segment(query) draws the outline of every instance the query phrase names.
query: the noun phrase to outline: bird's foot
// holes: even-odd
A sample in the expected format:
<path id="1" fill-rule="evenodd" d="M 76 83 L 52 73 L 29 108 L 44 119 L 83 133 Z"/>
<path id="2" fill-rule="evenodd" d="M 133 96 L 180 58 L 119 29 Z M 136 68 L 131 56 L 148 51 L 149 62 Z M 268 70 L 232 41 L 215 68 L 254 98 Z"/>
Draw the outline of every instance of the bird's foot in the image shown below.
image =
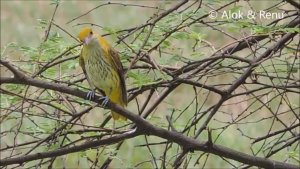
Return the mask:
<path id="1" fill-rule="evenodd" d="M 88 100 L 92 100 L 95 96 L 95 90 L 94 89 L 88 92 L 86 97 Z"/>
<path id="2" fill-rule="evenodd" d="M 106 107 L 109 101 L 109 100 L 108 96 L 102 96 L 101 95 L 100 100 L 103 100 L 101 106 L 102 107 Z"/>

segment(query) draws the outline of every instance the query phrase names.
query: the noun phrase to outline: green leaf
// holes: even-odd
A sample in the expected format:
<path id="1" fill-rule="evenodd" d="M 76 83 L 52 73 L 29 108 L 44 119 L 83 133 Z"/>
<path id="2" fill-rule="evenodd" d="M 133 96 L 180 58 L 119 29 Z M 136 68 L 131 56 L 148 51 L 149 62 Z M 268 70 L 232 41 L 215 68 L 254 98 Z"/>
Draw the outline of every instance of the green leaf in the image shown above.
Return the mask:
<path id="1" fill-rule="evenodd" d="M 288 153 L 288 156 L 295 160 L 295 161 L 300 162 L 299 152 L 293 151 L 292 151 Z"/>
<path id="2" fill-rule="evenodd" d="M 169 56 L 164 56 L 158 59 L 159 63 L 163 65 L 172 65 L 170 64 L 175 63 L 182 60 L 182 57 L 180 55 L 176 54 Z"/>
<path id="3" fill-rule="evenodd" d="M 300 29 L 298 28 L 280 28 L 279 31 L 283 31 L 287 33 L 300 33 Z"/>
<path id="4" fill-rule="evenodd" d="M 53 1 L 49 4 L 52 5 L 56 5 L 60 3 L 60 0 L 50 0 Z"/>
<path id="5" fill-rule="evenodd" d="M 236 13 L 240 11 L 242 7 L 242 6 L 237 5 L 232 8 L 230 10 L 231 13 Z"/>
<path id="6" fill-rule="evenodd" d="M 298 64 L 292 64 L 288 63 L 287 65 L 287 69 L 289 69 L 286 71 L 293 73 L 297 73 L 300 69 L 300 65 Z"/>
<path id="7" fill-rule="evenodd" d="M 39 19 L 41 18 L 37 19 L 37 20 L 39 24 L 44 26 L 48 24 L 48 21 L 44 19 Z"/>
<path id="8" fill-rule="evenodd" d="M 143 85 L 155 83 L 156 82 L 153 82 L 151 78 L 145 74 L 140 72 L 134 73 L 136 72 L 130 71 L 130 73 L 129 71 L 127 75 L 129 75 L 127 76 L 133 79 L 133 84 L 139 87 L 143 86 Z"/>
<path id="9" fill-rule="evenodd" d="M 161 48 L 164 49 L 168 48 L 171 44 L 171 42 L 170 41 L 166 39 L 166 40 L 163 41 L 161 45 Z"/>
<path id="10" fill-rule="evenodd" d="M 117 37 L 117 33 L 116 33 L 118 30 L 111 27 L 103 27 L 103 30 L 107 32 L 115 37 Z"/>
<path id="11" fill-rule="evenodd" d="M 190 37 L 188 33 L 184 32 L 177 32 L 175 33 L 174 33 L 172 37 L 176 39 L 183 39 L 181 40 L 185 39 L 189 39 Z"/>

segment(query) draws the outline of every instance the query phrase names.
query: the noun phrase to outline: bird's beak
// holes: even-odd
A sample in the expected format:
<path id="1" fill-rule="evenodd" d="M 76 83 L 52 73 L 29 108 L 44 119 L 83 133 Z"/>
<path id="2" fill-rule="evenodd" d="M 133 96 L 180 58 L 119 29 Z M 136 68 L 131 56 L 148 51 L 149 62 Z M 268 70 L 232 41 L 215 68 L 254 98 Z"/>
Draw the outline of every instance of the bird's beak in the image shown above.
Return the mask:
<path id="1" fill-rule="evenodd" d="M 85 39 L 84 37 L 83 44 L 88 45 L 90 43 L 91 39 L 90 35 L 89 37 L 88 35 Z"/>
<path id="2" fill-rule="evenodd" d="M 84 38 L 83 43 L 84 45 L 88 45 L 92 40 L 93 39 L 93 35 L 91 34 L 89 35 L 88 36 Z"/>

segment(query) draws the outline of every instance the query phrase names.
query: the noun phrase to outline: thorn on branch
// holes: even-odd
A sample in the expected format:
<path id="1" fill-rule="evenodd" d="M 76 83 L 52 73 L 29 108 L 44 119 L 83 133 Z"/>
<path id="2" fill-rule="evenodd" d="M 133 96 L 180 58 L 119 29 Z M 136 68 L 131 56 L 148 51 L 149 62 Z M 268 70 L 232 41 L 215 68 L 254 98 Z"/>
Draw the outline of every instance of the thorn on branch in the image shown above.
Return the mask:
<path id="1" fill-rule="evenodd" d="M 208 141 L 206 142 L 206 146 L 209 148 L 211 148 L 213 145 L 212 139 L 211 130 L 210 128 L 207 129 L 208 133 Z"/>
<path id="2" fill-rule="evenodd" d="M 166 118 L 168 122 L 170 127 L 171 127 L 171 131 L 176 132 L 178 132 L 174 126 L 171 118 L 168 114 L 166 117 Z"/>

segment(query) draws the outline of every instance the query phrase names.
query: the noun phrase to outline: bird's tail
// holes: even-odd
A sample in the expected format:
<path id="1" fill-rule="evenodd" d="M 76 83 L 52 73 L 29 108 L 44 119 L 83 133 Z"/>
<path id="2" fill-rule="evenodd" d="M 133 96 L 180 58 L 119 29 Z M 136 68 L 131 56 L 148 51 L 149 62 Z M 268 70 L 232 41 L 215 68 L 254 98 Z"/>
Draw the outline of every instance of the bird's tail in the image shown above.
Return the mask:
<path id="1" fill-rule="evenodd" d="M 127 104 L 126 101 L 125 103 L 123 97 L 122 96 L 123 92 L 122 94 L 121 91 L 116 90 L 114 91 L 113 91 L 110 97 L 111 101 L 123 107 L 126 107 L 127 105 Z M 127 119 L 127 118 L 123 116 L 116 112 L 113 112 L 112 110 L 112 116 L 114 120 L 122 120 L 126 121 Z"/>
<path id="2" fill-rule="evenodd" d="M 114 120 L 121 120 L 126 121 L 127 119 L 127 118 L 115 112 L 112 112 L 112 116 Z"/>

